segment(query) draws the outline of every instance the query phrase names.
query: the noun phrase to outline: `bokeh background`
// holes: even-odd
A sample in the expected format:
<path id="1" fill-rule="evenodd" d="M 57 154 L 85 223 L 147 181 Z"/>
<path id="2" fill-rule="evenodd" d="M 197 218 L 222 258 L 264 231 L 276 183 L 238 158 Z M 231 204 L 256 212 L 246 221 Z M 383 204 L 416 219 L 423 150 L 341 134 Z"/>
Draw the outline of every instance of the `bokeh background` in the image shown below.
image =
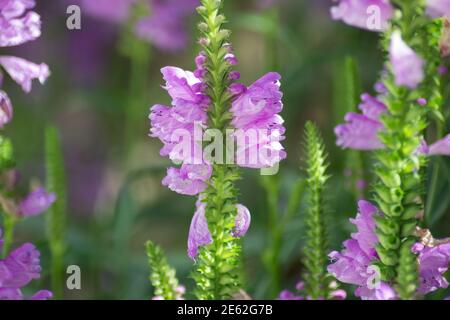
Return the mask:
<path id="1" fill-rule="evenodd" d="M 14 140 L 19 168 L 24 176 L 44 177 L 44 129 L 47 124 L 57 125 L 63 142 L 69 192 L 66 265 L 74 264 L 80 266 L 82 273 L 82 291 L 65 291 L 65 299 L 148 299 L 153 297 L 144 245 L 149 238 L 162 246 L 181 281 L 190 290 L 194 285 L 189 275 L 195 264 L 186 255 L 187 234 L 194 209 L 194 198 L 176 194 L 160 185 L 169 161 L 159 156 L 160 141 L 148 137 L 148 115 L 150 106 L 156 103 L 169 103 L 169 98 L 161 87 L 163 83 L 159 70 L 168 64 L 194 70 L 194 58 L 198 52 L 196 25 L 198 18 L 193 12 L 186 25 L 189 37 L 188 46 L 182 51 L 169 53 L 130 36 L 125 25 L 89 13 L 82 9 L 82 30 L 66 29 L 66 7 L 80 1 L 39 1 L 36 11 L 43 16 L 43 36 L 36 41 L 9 51 L 36 62 L 46 62 L 51 67 L 52 74 L 45 86 L 35 88 L 32 94 L 24 95 L 17 86 L 8 81 L 4 84 L 15 104 L 15 118 L 7 133 Z M 354 93 L 371 92 L 382 66 L 383 56 L 378 47 L 378 35 L 331 21 L 329 13 L 332 0 L 227 0 L 225 11 L 243 82 L 250 84 L 268 71 L 278 71 L 283 76 L 284 108 L 282 115 L 286 119 L 287 137 L 285 144 L 288 155 L 277 176 L 263 179 L 256 170 L 243 170 L 244 179 L 240 182 L 240 199 L 252 212 L 252 226 L 243 241 L 246 289 L 253 298 L 275 298 L 281 288 L 293 288 L 302 275 L 302 254 L 304 205 L 301 198 L 281 238 L 278 274 L 269 268 L 267 262 L 272 253 L 273 225 L 286 209 L 290 197 L 302 175 L 302 135 L 304 122 L 314 120 L 322 131 L 329 156 L 331 178 L 327 189 L 330 236 L 330 249 L 338 249 L 353 230 L 347 219 L 356 214 L 356 199 L 365 196 L 369 198 L 371 161 L 370 154 L 342 151 L 335 146 L 334 127 L 353 106 L 346 104 L 345 90 L 349 68 L 357 69 L 359 87 L 354 87 Z M 427 185 L 434 185 L 425 216 L 435 236 L 450 235 L 449 189 L 450 163 L 447 159 L 434 159 L 430 164 Z M 35 286 L 41 288 L 48 284 L 48 248 L 44 234 L 44 217 L 30 219 L 19 226 L 17 241 L 35 241 L 42 252 L 43 279 Z M 276 214 L 269 217 L 274 207 Z"/>

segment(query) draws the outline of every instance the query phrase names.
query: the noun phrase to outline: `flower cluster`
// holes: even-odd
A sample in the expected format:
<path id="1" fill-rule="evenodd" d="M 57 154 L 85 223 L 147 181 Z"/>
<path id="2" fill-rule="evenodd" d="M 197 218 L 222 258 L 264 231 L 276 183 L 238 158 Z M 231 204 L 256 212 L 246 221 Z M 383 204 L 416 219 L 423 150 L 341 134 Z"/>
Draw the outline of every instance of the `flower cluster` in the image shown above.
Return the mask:
<path id="1" fill-rule="evenodd" d="M 363 299 L 378 300 L 383 300 L 398 299 L 397 295 L 390 283 L 380 280 L 380 273 L 377 274 L 376 262 L 380 261 L 376 249 L 379 239 L 375 232 L 376 226 L 376 218 L 383 216 L 376 207 L 366 201 L 362 200 L 358 202 L 359 212 L 355 219 L 350 220 L 357 228 L 357 232 L 352 234 L 352 238 L 344 242 L 344 249 L 340 252 L 334 251 L 329 254 L 330 259 L 334 262 L 328 266 L 328 271 L 340 281 L 346 283 L 358 286 L 355 291 L 355 295 Z M 420 286 L 418 290 L 418 294 L 426 294 L 441 288 L 446 288 L 448 284 L 444 276 L 450 262 L 450 243 L 444 243 L 431 246 L 426 246 L 420 243 L 416 243 L 411 250 L 418 254 L 418 260 L 420 271 Z"/>
<path id="2" fill-rule="evenodd" d="M 193 13 L 195 8 L 199 4 L 199 0 L 148 0 L 148 4 L 150 9 L 150 14 L 143 17 L 138 20 L 134 27 L 135 34 L 140 38 L 151 43 L 161 50 L 171 52 L 180 50 L 186 47 L 188 37 L 186 31 L 185 24 L 187 17 Z M 132 7 L 139 1 L 133 0 L 98 0 L 94 1 L 88 0 L 82 0 L 83 9 L 91 15 L 115 23 L 125 23 L 130 18 L 132 11 Z"/>
<path id="3" fill-rule="evenodd" d="M 37 250 L 34 245 L 30 243 L 27 243 L 10 252 L 8 256 L 4 259 L 0 259 L 0 300 L 23 300 L 27 299 L 36 300 L 44 300 L 49 299 L 53 296 L 50 291 L 44 290 L 39 291 L 30 298 L 26 298 L 22 293 L 21 289 L 29 284 L 32 280 L 39 279 L 41 270 L 39 258 L 40 254 Z M 1 230 L 0 231 L 0 249 L 2 248 L 3 242 Z"/>
<path id="4" fill-rule="evenodd" d="M 197 209 L 194 214 L 189 231 L 188 244 L 188 254 L 190 258 L 195 259 L 198 254 L 199 247 L 211 244 L 213 241 L 211 234 L 208 228 L 208 224 L 205 215 L 206 205 L 200 197 L 196 204 Z M 236 205 L 237 212 L 235 226 L 233 233 L 233 237 L 238 238 L 243 237 L 246 233 L 250 225 L 251 217 L 249 210 L 244 206 L 240 204 Z"/>
<path id="5" fill-rule="evenodd" d="M 278 299 L 281 300 L 312 300 L 311 296 L 305 296 L 304 292 L 305 290 L 305 282 L 301 281 L 297 283 L 295 288 L 297 292 L 293 292 L 289 290 L 284 290 L 279 294 Z M 330 300 L 345 300 L 347 296 L 346 292 L 344 290 L 335 288 L 336 282 L 330 284 L 330 289 L 335 289 L 330 292 Z M 317 300 L 325 300 L 325 297 L 321 297 Z"/>
<path id="6" fill-rule="evenodd" d="M 340 147 L 358 150 L 375 150 L 385 148 L 379 137 L 379 133 L 383 131 L 384 127 L 380 119 L 383 114 L 387 112 L 387 107 L 382 101 L 383 97 L 374 97 L 366 93 L 361 96 L 362 103 L 358 106 L 362 113 L 349 112 L 345 117 L 346 123 L 338 125 L 335 129 L 335 133 L 337 137 L 337 143 Z M 447 136 L 429 145 L 424 140 L 417 150 L 418 153 L 431 156 L 436 155 L 450 155 L 450 133 Z M 421 106 L 423 102 L 420 98 L 417 102 Z"/>
<path id="7" fill-rule="evenodd" d="M 0 2 L 0 25 L 2 26 L 0 32 L 0 47 L 10 47 L 20 45 L 38 38 L 41 33 L 41 26 L 40 17 L 35 11 L 30 11 L 35 5 L 35 0 L 5 0 Z M 25 92 L 30 92 L 32 87 L 32 80 L 38 79 L 41 84 L 45 82 L 50 73 L 47 65 L 43 63 L 37 64 L 28 61 L 21 58 L 10 56 L 2 56 L 0 58 L 0 66 L 9 74 L 12 79 L 20 85 Z M 12 120 L 13 114 L 12 104 L 6 93 L 0 89 L 0 129 Z M 0 79 L 4 78 L 0 71 Z"/>

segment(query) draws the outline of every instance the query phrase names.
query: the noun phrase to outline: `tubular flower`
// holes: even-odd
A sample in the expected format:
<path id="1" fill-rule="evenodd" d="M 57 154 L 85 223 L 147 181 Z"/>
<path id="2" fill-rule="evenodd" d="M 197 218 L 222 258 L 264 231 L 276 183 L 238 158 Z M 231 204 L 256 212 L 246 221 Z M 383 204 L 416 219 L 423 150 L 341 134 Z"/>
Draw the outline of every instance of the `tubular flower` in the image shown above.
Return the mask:
<path id="1" fill-rule="evenodd" d="M 391 63 L 396 85 L 401 86 L 405 86 L 411 89 L 415 89 L 420 84 L 424 78 L 424 67 L 425 61 L 414 52 L 402 39 L 400 31 L 394 31 L 391 38 L 391 42 L 389 52 Z"/>
<path id="2" fill-rule="evenodd" d="M 349 220 L 357 227 L 357 232 L 352 234 L 352 238 L 344 242 L 344 250 L 331 252 L 329 256 L 332 261 L 327 270 L 336 277 L 339 281 L 359 286 L 355 291 L 355 295 L 363 299 L 376 300 L 389 300 L 398 298 L 390 284 L 382 281 L 374 282 L 377 278 L 375 264 L 379 259 L 375 247 L 379 241 L 375 231 L 376 228 L 375 217 L 381 215 L 375 206 L 366 201 L 362 200 L 359 203 L 359 212 L 356 219 Z M 427 247 L 420 243 L 416 243 L 411 249 L 414 253 L 418 254 L 418 262 L 420 273 L 420 286 L 417 293 L 424 294 L 437 290 L 439 288 L 446 288 L 448 284 L 444 276 L 450 262 L 450 243 L 444 243 L 431 247 Z"/>
<path id="3" fill-rule="evenodd" d="M 233 102 L 231 109 L 233 116 L 231 124 L 237 129 L 236 135 L 237 147 L 237 162 L 241 167 L 260 168 L 266 168 L 272 166 L 286 158 L 286 153 L 280 141 L 284 140 L 285 129 L 283 125 L 284 119 L 278 114 L 283 110 L 282 95 L 280 89 L 280 75 L 273 72 L 265 75 L 247 88 L 241 87 Z"/>
<path id="4" fill-rule="evenodd" d="M 375 150 L 385 148 L 377 134 L 385 128 L 380 120 L 381 115 L 386 112 L 387 108 L 378 98 L 373 97 L 366 93 L 361 96 L 362 102 L 359 107 L 363 114 L 350 112 L 345 117 L 347 123 L 336 126 L 335 131 L 337 139 L 337 145 L 345 149 L 347 148 L 359 150 Z M 420 153 L 429 156 L 440 155 L 450 156 L 450 134 L 430 145 L 423 141 L 421 145 L 416 151 Z"/>
<path id="5" fill-rule="evenodd" d="M 189 231 L 188 242 L 188 255 L 191 259 L 195 259 L 198 253 L 200 247 L 211 244 L 213 241 L 212 237 L 208 228 L 208 223 L 206 217 L 206 205 L 200 197 L 196 204 L 197 209 L 192 219 Z M 234 232 L 233 230 L 232 236 L 236 238 L 241 238 L 246 234 L 250 226 L 251 216 L 249 210 L 244 206 L 240 204 L 236 205 L 237 212 Z"/>
<path id="6" fill-rule="evenodd" d="M 39 258 L 40 254 L 33 244 L 27 243 L 12 251 L 5 259 L 0 259 L 0 300 L 29 300 L 23 296 L 21 289 L 29 284 L 32 280 L 39 279 L 41 270 Z M 29 299 L 34 300 L 44 300 L 52 298 L 52 292 L 45 290 L 39 291 Z M 0 231 L 0 250 L 3 242 L 1 235 L 1 229 Z"/>
<path id="7" fill-rule="evenodd" d="M 41 34 L 41 24 L 40 17 L 35 11 L 28 11 L 35 7 L 35 0 L 4 0 L 0 2 L 0 22 L 1 26 L 0 33 L 0 47 L 8 47 L 20 45 L 38 38 Z M 48 66 L 43 63 L 38 65 L 18 57 L 6 56 L 0 56 L 0 65 L 11 77 L 16 82 L 20 85 L 25 92 L 30 93 L 32 86 L 32 80 L 37 79 L 42 85 L 50 74 Z M 0 128 L 11 121 L 13 112 L 11 103 L 6 93 L 0 90 Z M 2 76 L 0 71 L 0 77 Z"/>
<path id="8" fill-rule="evenodd" d="M 56 196 L 52 193 L 48 193 L 44 188 L 40 187 L 35 190 L 29 194 L 26 198 L 21 201 L 19 205 L 19 211 L 20 215 L 25 216 L 35 216 L 41 214 L 51 207 L 51 206 L 56 200 Z"/>

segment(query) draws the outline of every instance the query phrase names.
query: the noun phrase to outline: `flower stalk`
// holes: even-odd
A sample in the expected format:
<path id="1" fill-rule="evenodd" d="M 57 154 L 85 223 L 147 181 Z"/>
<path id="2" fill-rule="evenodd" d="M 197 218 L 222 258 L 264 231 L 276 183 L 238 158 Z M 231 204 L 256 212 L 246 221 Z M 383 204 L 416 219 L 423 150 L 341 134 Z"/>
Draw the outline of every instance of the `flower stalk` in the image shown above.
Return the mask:
<path id="1" fill-rule="evenodd" d="M 398 7 L 393 18 L 391 29 L 387 32 L 391 39 L 391 50 L 396 33 L 400 32 L 403 39 L 425 62 L 423 81 L 421 85 L 411 85 L 407 83 L 399 83 L 399 76 L 394 69 L 398 67 L 391 57 L 391 65 L 386 66 L 389 72 L 382 80 L 387 91 L 383 99 L 388 111 L 379 118 L 385 129 L 378 135 L 385 148 L 376 152 L 378 162 L 375 171 L 378 181 L 374 188 L 376 195 L 375 199 L 380 209 L 385 215 L 376 218 L 377 227 L 375 232 L 380 241 L 376 248 L 380 261 L 377 265 L 380 269 L 383 281 L 392 281 L 401 299 L 410 299 L 414 298 L 418 283 L 418 268 L 415 255 L 411 252 L 411 247 L 417 240 L 413 233 L 420 222 L 420 213 L 423 209 L 422 191 L 423 187 L 423 169 L 426 164 L 425 156 L 417 151 L 421 145 L 429 114 L 439 115 L 439 107 L 442 102 L 438 69 L 440 57 L 438 43 L 440 35 L 440 21 L 431 21 L 425 17 L 425 8 L 422 1 L 394 1 Z M 387 50 L 389 44 L 386 40 L 384 44 Z M 417 101 L 427 101 L 424 105 Z"/>
<path id="2" fill-rule="evenodd" d="M 235 165 L 213 164 L 212 174 L 208 187 L 203 194 L 203 198 L 206 205 L 206 216 L 213 243 L 201 248 L 198 255 L 197 268 L 193 276 L 197 285 L 196 294 L 199 299 L 228 299 L 239 290 L 241 284 L 239 271 L 241 247 L 238 240 L 233 235 L 236 218 L 237 190 L 234 184 L 240 177 L 239 171 Z M 230 127 L 231 114 L 229 110 L 231 106 L 231 95 L 228 90 L 231 83 L 230 77 L 231 65 L 225 58 L 229 51 L 228 44 L 230 32 L 222 27 L 225 22 L 225 17 L 219 13 L 224 1 L 218 0 L 203 0 L 198 12 L 203 19 L 199 26 L 202 36 L 200 42 L 204 50 L 206 60 L 205 64 L 206 72 L 204 79 L 207 87 L 206 92 L 211 101 L 208 110 L 208 127 L 220 130 L 226 138 L 226 129 Z"/>

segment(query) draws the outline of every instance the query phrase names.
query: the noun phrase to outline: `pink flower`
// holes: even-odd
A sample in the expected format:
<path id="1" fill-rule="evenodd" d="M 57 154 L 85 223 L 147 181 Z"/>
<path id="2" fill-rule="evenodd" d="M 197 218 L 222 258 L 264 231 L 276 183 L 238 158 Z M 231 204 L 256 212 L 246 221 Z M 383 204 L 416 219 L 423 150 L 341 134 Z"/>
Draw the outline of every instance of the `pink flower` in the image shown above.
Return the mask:
<path id="1" fill-rule="evenodd" d="M 437 141 L 428 147 L 428 154 L 431 155 L 443 155 L 450 156 L 450 134 L 449 134 L 445 137 Z"/>
<path id="2" fill-rule="evenodd" d="M 38 65 L 28 61 L 21 58 L 8 56 L 0 56 L 0 65 L 6 70 L 13 80 L 17 82 L 22 88 L 25 92 L 29 93 L 32 88 L 32 79 L 38 79 L 41 84 L 44 84 L 50 73 L 49 69 L 47 65 L 43 63 Z"/>
<path id="3" fill-rule="evenodd" d="M 128 18 L 130 14 L 130 10 L 135 0 L 94 0 L 96 1 L 88 0 L 82 0 L 81 4 L 82 10 L 86 12 L 92 16 L 102 19 L 106 21 L 117 23 L 124 23 Z"/>
<path id="4" fill-rule="evenodd" d="M 449 15 L 450 13 L 450 0 L 426 0 L 427 10 L 427 14 L 434 18 L 440 17 L 442 16 Z"/>
<path id="5" fill-rule="evenodd" d="M 439 245 L 432 247 L 427 247 L 419 243 L 413 247 L 413 251 L 419 254 L 420 266 L 419 273 L 420 271 L 420 286 L 418 290 L 419 293 L 424 294 L 435 291 L 438 289 L 448 287 L 448 283 L 444 275 L 448 268 L 450 261 L 450 243 L 439 244 Z"/>
<path id="6" fill-rule="evenodd" d="M 334 0 L 339 3 L 331 9 L 331 15 L 334 20 L 341 20 L 349 25 L 373 31 L 381 31 L 386 30 L 389 22 L 395 10 L 388 0 Z"/>
<path id="7" fill-rule="evenodd" d="M 22 216 L 35 216 L 40 214 L 44 212 L 50 208 L 52 204 L 56 201 L 56 197 L 54 193 L 48 193 L 44 188 L 40 187 L 35 190 L 28 195 L 25 199 L 23 199 L 19 205 L 19 211 Z"/>
<path id="8" fill-rule="evenodd" d="M 338 125 L 335 129 L 335 133 L 337 137 L 337 144 L 343 148 L 348 148 L 360 150 L 371 150 L 383 148 L 383 144 L 379 141 L 378 132 L 383 129 L 383 125 L 380 121 L 381 114 L 387 111 L 387 107 L 380 101 L 378 99 L 367 94 L 361 95 L 362 102 L 358 108 L 364 113 L 360 114 L 354 113 L 349 113 L 345 116 L 346 124 Z"/>
<path id="9" fill-rule="evenodd" d="M 41 25 L 40 16 L 36 13 L 28 10 L 33 8 L 35 5 L 35 0 L 2 0 L 0 3 L 0 23 L 1 27 L 0 32 L 0 47 L 5 47 L 16 46 L 37 39 L 41 34 Z"/>
<path id="10" fill-rule="evenodd" d="M 376 300 L 389 300 L 395 298 L 395 293 L 388 283 L 380 282 L 377 286 L 369 287 L 369 280 L 374 275 L 374 271 L 370 267 L 373 262 L 379 259 L 375 249 L 375 244 L 379 242 L 375 232 L 375 226 L 374 216 L 379 214 L 377 208 L 366 201 L 362 200 L 358 202 L 359 212 L 356 219 L 349 220 L 357 227 L 357 232 L 352 234 L 352 239 L 344 241 L 344 249 L 340 252 L 335 251 L 330 253 L 329 256 L 333 263 L 328 266 L 328 271 L 341 282 L 357 285 L 358 287 L 355 292 L 355 295 L 363 299 Z"/>
<path id="11" fill-rule="evenodd" d="M 12 120 L 13 114 L 13 110 L 11 102 L 8 96 L 5 92 L 0 90 L 0 129 L 2 128 Z"/>
<path id="12" fill-rule="evenodd" d="M 159 1 L 153 0 L 151 4 L 151 15 L 140 20 L 136 25 L 135 29 L 136 33 L 139 37 L 152 43 L 159 49 L 170 52 L 178 51 L 186 47 L 187 40 L 188 36 L 185 25 L 188 16 L 195 12 L 195 8 L 199 5 L 199 0 L 175 0 Z"/>
<path id="13" fill-rule="evenodd" d="M 396 85 L 401 86 L 405 86 L 411 89 L 415 89 L 422 81 L 424 77 L 424 60 L 415 53 L 402 39 L 400 31 L 394 31 L 392 35 L 389 54 Z"/>
<path id="14" fill-rule="evenodd" d="M 25 299 L 21 291 L 22 288 L 29 284 L 32 280 L 39 279 L 41 270 L 40 263 L 40 254 L 33 244 L 27 243 L 9 253 L 5 259 L 0 259 L 0 300 L 23 300 Z M 52 293 L 45 290 L 44 291 L 40 291 L 30 298 L 32 300 L 40 300 L 52 298 Z M 3 240 L 1 236 L 1 229 L 0 231 L 0 249 L 2 249 Z"/>
<path id="15" fill-rule="evenodd" d="M 247 88 L 241 88 L 232 104 L 231 110 L 233 117 L 231 124 L 237 129 L 235 136 L 237 143 L 237 162 L 241 167 L 260 168 L 266 168 L 272 166 L 286 158 L 286 153 L 280 141 L 284 140 L 284 135 L 285 129 L 283 125 L 284 121 L 279 114 L 282 110 L 283 106 L 282 101 L 282 94 L 280 90 L 280 75 L 276 73 L 268 73 Z"/>
<path id="16" fill-rule="evenodd" d="M 192 219 L 189 231 L 188 242 L 188 255 L 191 259 L 195 259 L 198 254 L 198 249 L 202 246 L 210 245 L 213 241 L 212 237 L 208 228 L 208 223 L 206 217 L 206 204 L 200 196 L 196 204 L 196 210 Z M 235 229 L 233 231 L 233 237 L 238 238 L 243 237 L 248 230 L 251 218 L 249 210 L 244 206 L 240 204 L 236 205 L 237 212 L 235 225 Z"/>
<path id="17" fill-rule="evenodd" d="M 212 167 L 208 164 L 188 164 L 184 163 L 180 168 L 176 168 L 172 167 L 167 170 L 167 176 L 163 179 L 162 184 L 170 189 L 175 192 L 185 195 L 196 195 L 204 191 L 207 187 L 207 182 L 211 176 L 212 171 Z"/>
<path id="18" fill-rule="evenodd" d="M 35 6 L 35 0 L 0 0 L 0 47 L 16 46 L 37 39 L 41 34 L 41 25 L 40 16 L 36 13 L 28 10 Z M 31 91 L 32 83 L 32 79 L 39 79 L 42 85 L 50 74 L 48 66 L 44 64 L 37 65 L 20 58 L 8 56 L 0 56 L 0 64 L 6 71 L 22 88 L 27 93 Z M 12 120 L 12 106 L 10 101 L 5 92 L 0 91 L 0 129 Z M 0 71 L 0 79 L 3 77 Z"/>

